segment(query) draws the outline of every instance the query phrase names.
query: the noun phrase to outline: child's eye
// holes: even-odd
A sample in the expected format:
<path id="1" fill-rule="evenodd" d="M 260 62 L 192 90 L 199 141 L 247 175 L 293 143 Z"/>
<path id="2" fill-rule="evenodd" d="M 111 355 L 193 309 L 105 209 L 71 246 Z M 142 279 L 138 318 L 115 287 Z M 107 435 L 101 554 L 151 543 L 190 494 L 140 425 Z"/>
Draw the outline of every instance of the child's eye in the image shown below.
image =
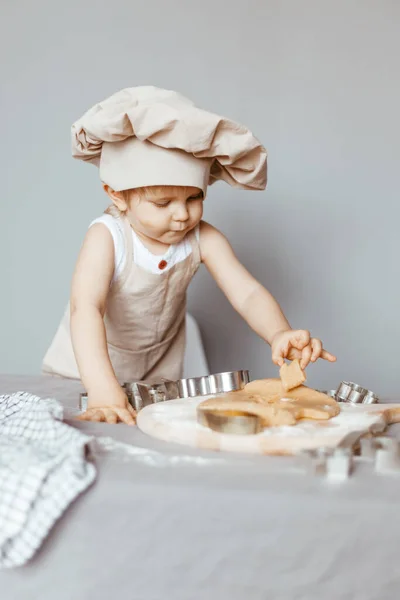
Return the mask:
<path id="1" fill-rule="evenodd" d="M 168 206 L 169 204 L 169 202 L 165 202 L 167 203 L 161 203 L 163 204 L 157 203 L 152 203 L 156 206 L 160 208 L 164 208 Z"/>

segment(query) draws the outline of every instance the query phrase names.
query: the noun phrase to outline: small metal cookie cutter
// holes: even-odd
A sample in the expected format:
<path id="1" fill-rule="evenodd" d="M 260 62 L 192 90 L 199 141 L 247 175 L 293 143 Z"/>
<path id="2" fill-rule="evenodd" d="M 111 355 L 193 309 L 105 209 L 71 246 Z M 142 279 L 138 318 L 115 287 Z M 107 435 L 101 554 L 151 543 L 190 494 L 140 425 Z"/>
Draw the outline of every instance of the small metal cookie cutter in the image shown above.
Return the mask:
<path id="1" fill-rule="evenodd" d="M 399 440 L 385 436 L 379 436 L 381 437 L 369 438 L 365 438 L 361 440 L 361 457 L 375 461 L 374 462 L 374 468 L 377 473 L 384 474 L 400 474 L 400 444 Z"/>
<path id="2" fill-rule="evenodd" d="M 314 475 L 326 477 L 329 480 L 340 482 L 348 479 L 352 473 L 354 468 L 354 455 L 357 448 L 361 445 L 362 441 L 366 435 L 370 435 L 375 432 L 371 430 L 368 434 L 364 430 L 351 432 L 345 435 L 337 446 L 332 448 L 328 447 L 324 447 L 308 450 L 303 450 L 298 454 L 306 460 L 306 471 Z"/>
<path id="3" fill-rule="evenodd" d="M 136 382 L 126 383 L 121 386 L 124 390 L 130 403 L 136 411 L 140 410 L 145 406 L 149 404 L 167 399 L 166 396 L 164 387 L 147 383 L 143 381 Z M 81 393 L 79 400 L 79 408 L 82 412 L 87 410 L 88 397 L 86 393 Z M 157 388 L 162 387 L 162 390 Z"/>
<path id="4" fill-rule="evenodd" d="M 160 383 L 151 383 L 144 381 L 125 382 L 122 386 L 126 393 L 129 401 L 137 412 L 147 405 L 174 399 L 187 398 L 232 392 L 242 389 L 250 380 L 250 375 L 248 370 L 236 371 L 219 373 L 200 377 L 182 379 L 175 381 L 165 379 Z M 83 411 L 87 409 L 87 394 L 80 394 L 80 401 L 79 408 Z"/>
<path id="5" fill-rule="evenodd" d="M 379 399 L 377 395 L 373 392 L 353 382 L 342 381 L 335 393 L 335 399 L 340 402 L 345 402 L 353 404 L 371 404 L 378 403 Z"/>
<path id="6" fill-rule="evenodd" d="M 315 476 L 345 480 L 349 477 L 353 467 L 352 460 L 352 451 L 348 448 L 337 448 L 321 447 L 308 450 L 302 450 L 299 454 L 305 461 L 306 472 Z"/>
<path id="7" fill-rule="evenodd" d="M 306 472 L 316 476 L 321 476 L 338 481 L 342 481 L 348 479 L 353 469 L 353 454 L 351 448 L 328 448 L 323 447 L 310 450 L 304 450 L 300 452 L 300 456 L 306 460 Z"/>
<path id="8" fill-rule="evenodd" d="M 151 384 L 144 381 L 138 381 L 136 382 L 124 383 L 121 387 L 125 390 L 128 400 L 134 409 L 138 411 L 150 404 L 167 400 L 178 398 L 177 388 L 172 385 L 175 382 L 168 382 L 168 384 Z M 88 398 L 86 393 L 81 393 L 79 401 L 79 407 L 81 411 L 87 410 L 87 406 Z"/>
<path id="9" fill-rule="evenodd" d="M 298 454 L 306 460 L 307 472 L 317 475 L 322 475 L 331 480 L 340 481 L 347 480 L 354 470 L 354 457 L 375 458 L 375 467 L 377 471 L 382 472 L 387 469 L 400 468 L 400 443 L 384 436 L 376 437 L 385 431 L 386 427 L 385 423 L 375 423 L 367 430 L 353 431 L 346 434 L 335 448 L 325 447 L 302 451 Z M 377 455 L 382 450 L 383 454 Z"/>

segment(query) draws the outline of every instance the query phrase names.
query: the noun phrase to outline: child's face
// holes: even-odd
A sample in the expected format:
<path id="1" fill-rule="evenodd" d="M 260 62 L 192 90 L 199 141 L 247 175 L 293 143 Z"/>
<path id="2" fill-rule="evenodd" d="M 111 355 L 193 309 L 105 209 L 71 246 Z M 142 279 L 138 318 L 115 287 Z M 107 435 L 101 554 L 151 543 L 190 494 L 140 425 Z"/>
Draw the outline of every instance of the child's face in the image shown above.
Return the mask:
<path id="1" fill-rule="evenodd" d="M 203 193 L 199 188 L 191 187 L 183 187 L 162 186 L 148 188 L 139 192 L 132 190 L 126 193 L 128 197 L 126 214 L 131 224 L 136 231 L 151 239 L 167 244 L 175 244 L 180 242 L 190 230 L 194 229 L 201 219 L 203 212 Z"/>

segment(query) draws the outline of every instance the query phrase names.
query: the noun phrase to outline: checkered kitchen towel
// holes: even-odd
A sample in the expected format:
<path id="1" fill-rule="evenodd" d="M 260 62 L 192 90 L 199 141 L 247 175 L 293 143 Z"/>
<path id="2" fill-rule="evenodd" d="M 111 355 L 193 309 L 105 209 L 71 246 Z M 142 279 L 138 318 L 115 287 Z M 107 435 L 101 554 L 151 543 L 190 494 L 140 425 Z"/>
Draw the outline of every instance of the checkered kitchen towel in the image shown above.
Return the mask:
<path id="1" fill-rule="evenodd" d="M 92 483 L 96 476 L 95 466 L 86 459 L 86 449 L 91 438 L 62 422 L 63 414 L 62 406 L 54 399 L 42 399 L 29 393 L 19 392 L 14 394 L 0 396 L 0 568 L 20 566 L 26 563 L 35 553 L 56 521 L 68 507 L 70 503 Z"/>

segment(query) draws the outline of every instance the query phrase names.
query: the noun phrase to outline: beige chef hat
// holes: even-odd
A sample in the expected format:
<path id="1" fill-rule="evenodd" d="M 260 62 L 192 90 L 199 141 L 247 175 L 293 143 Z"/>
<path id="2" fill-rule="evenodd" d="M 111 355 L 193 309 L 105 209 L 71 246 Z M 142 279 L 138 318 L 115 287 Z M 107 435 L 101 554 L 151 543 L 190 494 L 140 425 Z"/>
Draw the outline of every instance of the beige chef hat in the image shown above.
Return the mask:
<path id="1" fill-rule="evenodd" d="M 252 190 L 263 190 L 267 185 L 267 154 L 265 149 L 247 128 L 232 121 L 196 107 L 190 100 L 175 92 L 148 86 L 124 89 L 91 108 L 72 127 L 72 154 L 76 158 L 99 165 L 101 180 L 112 187 L 115 191 L 155 185 L 173 185 L 198 187 L 206 192 L 207 186 L 218 180 L 223 180 L 235 187 Z"/>

